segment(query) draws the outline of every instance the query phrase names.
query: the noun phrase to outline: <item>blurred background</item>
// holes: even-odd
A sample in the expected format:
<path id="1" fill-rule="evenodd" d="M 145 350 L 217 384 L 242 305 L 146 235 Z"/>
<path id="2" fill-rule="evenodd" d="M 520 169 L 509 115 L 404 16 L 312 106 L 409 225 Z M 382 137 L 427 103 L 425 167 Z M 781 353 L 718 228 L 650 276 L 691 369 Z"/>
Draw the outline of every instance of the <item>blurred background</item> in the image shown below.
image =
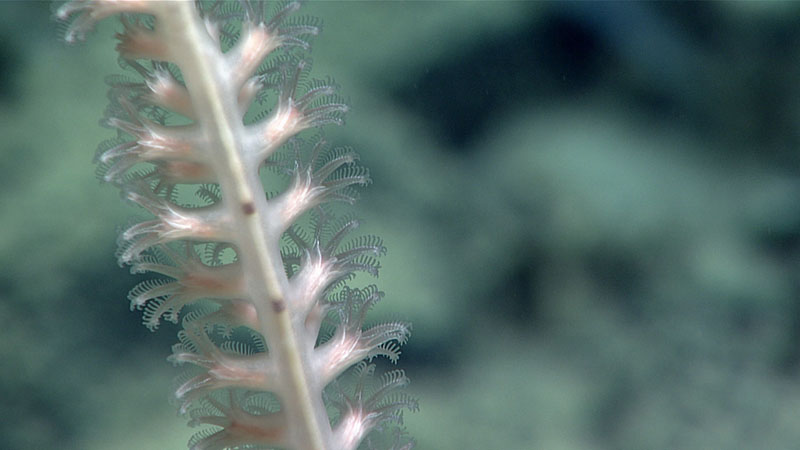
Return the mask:
<path id="1" fill-rule="evenodd" d="M 383 236 L 389 249 L 378 284 L 388 294 L 371 318 L 399 317 L 413 322 L 414 333 L 398 365 L 409 374 L 422 411 L 406 415 L 406 425 L 421 449 L 632 449 L 794 449 L 800 443 L 800 10 L 797 2 L 606 3 L 605 2 L 311 2 L 304 11 L 324 19 L 325 29 L 313 46 L 314 75 L 335 77 L 352 107 L 346 127 L 327 131 L 336 144 L 355 146 L 375 179 L 355 208 L 369 231 Z M 150 334 L 125 299 L 136 280 L 114 262 L 116 230 L 139 212 L 121 203 L 117 191 L 96 181 L 91 161 L 96 145 L 110 133 L 96 125 L 106 104 L 104 76 L 118 72 L 111 37 L 116 24 L 105 22 L 83 47 L 61 46 L 46 1 L 0 3 L 0 410 L 0 449 L 178 449 L 192 433 L 167 400 L 177 371 L 165 361 L 177 330 L 172 325 Z"/>

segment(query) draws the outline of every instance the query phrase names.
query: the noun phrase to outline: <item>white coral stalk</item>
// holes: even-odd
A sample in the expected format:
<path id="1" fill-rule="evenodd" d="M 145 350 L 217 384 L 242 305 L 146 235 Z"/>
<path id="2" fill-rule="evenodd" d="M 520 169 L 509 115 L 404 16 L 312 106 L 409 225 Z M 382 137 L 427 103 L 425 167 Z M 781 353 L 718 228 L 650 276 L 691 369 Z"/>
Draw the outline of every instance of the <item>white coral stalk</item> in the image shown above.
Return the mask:
<path id="1" fill-rule="evenodd" d="M 173 347 L 172 362 L 196 367 L 175 392 L 192 424 L 207 424 L 217 428 L 201 432 L 190 441 L 192 449 L 207 450 L 262 445 L 301 450 L 354 450 L 370 431 L 383 423 L 400 422 L 402 408 L 416 409 L 415 400 L 389 393 L 408 383 L 401 371 L 388 372 L 379 387 L 366 394 L 364 379 L 375 367 L 358 361 L 381 355 L 395 363 L 411 327 L 396 321 L 362 329 L 367 310 L 384 295 L 375 288 L 355 289 L 343 285 L 358 270 L 377 276 L 378 258 L 385 250 L 380 239 L 370 235 L 344 241 L 359 223 L 354 220 L 335 221 L 321 205 L 333 201 L 354 202 L 354 186 L 369 184 L 369 175 L 349 148 L 330 148 L 320 136 L 309 142 L 296 136 L 305 129 L 340 123 L 348 107 L 336 96 L 337 86 L 331 81 L 305 81 L 310 65 L 293 53 L 271 58 L 287 46 L 308 48 L 307 38 L 318 34 L 317 21 L 289 17 L 300 7 L 297 2 L 279 4 L 267 15 L 264 3 L 256 1 L 228 2 L 83 0 L 66 3 L 56 14 L 63 20 L 74 18 L 66 37 L 70 41 L 81 39 L 97 20 L 122 12 L 123 31 L 117 35 L 117 49 L 125 65 L 144 79 L 113 78 L 105 125 L 116 130 L 119 136 L 102 144 L 97 154 L 104 179 L 122 188 L 125 198 L 149 211 L 155 218 L 132 225 L 120 235 L 119 263 L 131 265 L 134 272 L 152 272 L 167 277 L 140 282 L 129 295 L 132 308 L 144 309 L 145 324 L 154 330 L 162 318 L 181 323 L 180 342 Z M 266 165 L 291 178 L 287 191 L 269 199 L 263 190 L 260 169 Z M 270 88 L 278 91 L 277 104 L 246 125 L 244 115 Z M 353 395 L 332 381 L 354 364 L 357 384 Z M 327 413 L 325 398 L 341 412 L 333 424 Z M 311 213 L 311 233 L 296 223 Z M 329 338 L 320 333 L 326 320 L 334 333 Z M 396 443 L 396 448 L 410 448 L 407 440 Z M 198 203 L 186 199 L 187 192 L 202 200 Z"/>

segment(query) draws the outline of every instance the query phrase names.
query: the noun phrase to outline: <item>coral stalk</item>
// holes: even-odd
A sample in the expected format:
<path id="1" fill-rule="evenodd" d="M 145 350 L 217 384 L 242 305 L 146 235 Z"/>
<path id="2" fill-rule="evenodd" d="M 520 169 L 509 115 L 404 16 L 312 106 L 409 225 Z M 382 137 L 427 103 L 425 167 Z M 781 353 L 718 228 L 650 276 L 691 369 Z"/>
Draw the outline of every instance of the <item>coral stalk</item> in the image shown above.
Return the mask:
<path id="1" fill-rule="evenodd" d="M 304 81 L 309 65 L 300 54 L 319 29 L 315 19 L 293 18 L 298 2 L 280 3 L 267 15 L 263 2 L 213 2 L 118 0 L 85 0 L 66 3 L 56 13 L 61 20 L 73 20 L 67 32 L 67 41 L 80 40 L 96 21 L 121 12 L 123 31 L 117 35 L 122 64 L 144 78 L 143 82 L 113 77 L 105 125 L 116 130 L 118 136 L 98 148 L 101 177 L 122 189 L 127 199 L 151 212 L 156 218 L 130 226 L 120 237 L 119 261 L 137 272 L 151 272 L 168 277 L 142 282 L 130 293 L 131 307 L 145 310 L 145 325 L 154 330 L 162 319 L 180 322 L 184 328 L 170 358 L 176 364 L 194 365 L 196 369 L 177 389 L 176 396 L 192 423 L 216 427 L 195 436 L 189 445 L 194 449 L 248 448 L 254 445 L 307 450 L 355 449 L 371 430 L 402 421 L 401 409 L 416 409 L 416 401 L 404 395 L 385 395 L 408 383 L 402 371 L 389 372 L 368 396 L 363 378 L 375 368 L 358 361 L 384 354 L 394 363 L 411 327 L 398 321 L 362 330 L 366 311 L 384 295 L 375 288 L 353 289 L 345 284 L 357 270 L 377 275 L 379 257 L 385 250 L 379 238 L 364 235 L 340 245 L 357 224 L 354 220 L 337 221 L 328 204 L 334 200 L 354 201 L 353 186 L 369 183 L 368 172 L 356 164 L 358 157 L 349 149 L 331 148 L 319 134 L 309 141 L 297 135 L 305 130 L 340 122 L 347 109 L 330 81 Z M 291 180 L 285 192 L 272 198 L 265 194 L 261 179 L 263 167 L 274 168 Z M 278 95 L 275 107 L 250 119 L 249 111 L 272 90 Z M 338 375 L 356 364 L 355 395 L 335 381 Z M 329 419 L 324 399 L 341 413 Z M 410 448 L 409 440 L 397 440 L 393 448 Z"/>

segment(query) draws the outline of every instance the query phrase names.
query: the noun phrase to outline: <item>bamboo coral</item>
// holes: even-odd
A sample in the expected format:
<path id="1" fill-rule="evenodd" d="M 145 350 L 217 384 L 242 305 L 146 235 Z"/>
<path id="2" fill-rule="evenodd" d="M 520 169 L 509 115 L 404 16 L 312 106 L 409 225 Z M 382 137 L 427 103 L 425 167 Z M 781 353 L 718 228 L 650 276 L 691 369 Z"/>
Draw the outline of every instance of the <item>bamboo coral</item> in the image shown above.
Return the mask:
<path id="1" fill-rule="evenodd" d="M 306 129 L 341 123 L 346 109 L 332 80 L 307 80 L 309 65 L 302 55 L 320 29 L 317 20 L 295 16 L 299 2 L 284 2 L 268 8 L 262 1 L 212 2 L 121 0 L 79 0 L 66 3 L 57 10 L 58 19 L 71 22 L 65 36 L 69 42 L 81 40 L 98 20 L 120 13 L 123 27 L 117 47 L 123 66 L 141 78 L 109 77 L 111 103 L 103 123 L 118 135 L 100 145 L 97 158 L 103 179 L 121 188 L 125 198 L 149 211 L 155 218 L 131 226 L 120 235 L 119 262 L 138 272 L 151 272 L 167 277 L 145 281 L 130 291 L 131 308 L 144 309 L 145 325 L 154 330 L 162 318 L 183 324 L 170 361 L 194 366 L 196 370 L 186 376 L 175 394 L 191 424 L 213 426 L 193 436 L 189 446 L 198 450 L 231 448 L 354 449 L 363 441 L 371 448 L 376 440 L 367 438 L 369 431 L 402 421 L 402 410 L 418 408 L 415 399 L 395 391 L 409 383 L 401 369 L 386 373 L 375 388 L 367 380 L 376 367 L 362 360 L 383 354 L 395 363 L 411 326 L 395 321 L 362 329 L 366 311 L 384 295 L 376 287 L 352 288 L 345 284 L 358 270 L 377 276 L 378 258 L 385 250 L 379 237 L 358 235 L 347 241 L 359 223 L 348 217 L 337 219 L 326 205 L 332 201 L 354 201 L 353 187 L 370 182 L 367 170 L 357 165 L 357 156 L 348 148 L 331 148 L 319 134 L 307 140 L 296 136 Z M 261 177 L 265 167 L 290 178 L 287 189 L 276 196 L 265 195 Z M 277 92 L 277 104 L 270 110 L 249 114 L 272 91 Z M 354 365 L 354 388 L 345 388 L 335 378 Z M 410 448 L 414 442 L 400 433 L 391 448 Z M 334 412 L 329 418 L 325 402 Z"/>

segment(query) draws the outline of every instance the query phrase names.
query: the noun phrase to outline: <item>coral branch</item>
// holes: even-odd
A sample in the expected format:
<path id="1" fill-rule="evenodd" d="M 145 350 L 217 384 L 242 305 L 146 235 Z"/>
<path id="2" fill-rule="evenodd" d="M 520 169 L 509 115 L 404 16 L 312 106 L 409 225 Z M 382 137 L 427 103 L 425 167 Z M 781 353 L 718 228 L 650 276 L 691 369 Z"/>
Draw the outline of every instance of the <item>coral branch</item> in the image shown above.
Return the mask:
<path id="1" fill-rule="evenodd" d="M 97 21 L 120 12 L 123 29 L 117 36 L 121 65 L 141 78 L 109 77 L 111 103 L 102 122 L 118 134 L 97 148 L 100 177 L 123 190 L 123 197 L 155 216 L 132 225 L 121 233 L 118 260 L 136 273 L 153 272 L 161 277 L 139 282 L 129 294 L 132 309 L 143 309 L 145 326 L 155 330 L 163 319 L 182 324 L 170 361 L 190 368 L 174 393 L 191 424 L 212 426 L 191 438 L 190 448 L 202 450 L 264 446 L 301 450 L 354 450 L 370 433 L 401 422 L 401 409 L 416 410 L 416 401 L 395 391 L 409 383 L 402 371 L 387 372 L 375 388 L 366 387 L 375 367 L 359 361 L 381 355 L 395 363 L 410 332 L 410 325 L 393 321 L 363 329 L 366 312 L 384 295 L 374 285 L 360 290 L 346 285 L 359 271 L 377 276 L 385 249 L 382 239 L 366 235 L 351 237 L 360 223 L 348 215 L 339 220 L 324 206 L 334 201 L 355 202 L 355 188 L 370 183 L 369 172 L 357 164 L 358 157 L 349 147 L 331 148 L 319 133 L 311 141 L 297 136 L 305 130 L 342 122 L 347 106 L 338 96 L 338 87 L 331 79 L 307 81 L 310 64 L 298 53 L 319 30 L 318 20 L 294 17 L 299 2 L 280 2 L 269 15 L 264 3 L 256 1 L 224 2 L 117 0 L 77 0 L 61 6 L 56 14 L 63 21 L 72 20 L 65 39 L 81 40 Z M 259 171 L 265 164 L 290 180 L 284 192 L 267 197 Z M 355 364 L 356 386 L 352 394 L 330 394 L 338 376 Z M 270 90 L 277 90 L 277 103 L 245 123 L 245 112 L 263 101 Z M 392 448 L 409 449 L 413 441 L 397 436 Z M 340 410 L 332 427 L 327 406 Z"/>

